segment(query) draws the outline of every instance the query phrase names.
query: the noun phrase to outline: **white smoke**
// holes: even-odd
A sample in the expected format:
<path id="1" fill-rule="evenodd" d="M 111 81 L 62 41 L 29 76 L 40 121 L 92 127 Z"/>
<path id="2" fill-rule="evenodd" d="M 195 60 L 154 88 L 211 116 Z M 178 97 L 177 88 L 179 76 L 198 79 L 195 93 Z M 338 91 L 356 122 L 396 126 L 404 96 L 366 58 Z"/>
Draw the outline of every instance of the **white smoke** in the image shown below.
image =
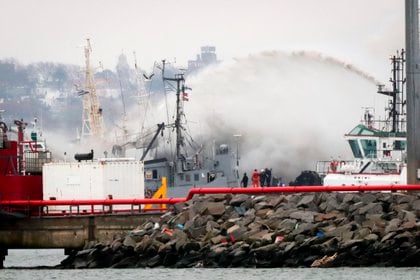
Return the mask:
<path id="1" fill-rule="evenodd" d="M 342 137 L 360 122 L 363 112 L 362 107 L 376 107 L 376 112 L 381 112 L 387 100 L 376 93 L 376 79 L 353 65 L 320 53 L 299 51 L 290 53 L 275 51 L 260 53 L 210 67 L 194 76 L 187 78 L 187 85 L 193 89 L 189 95 L 190 101 L 185 103 L 185 111 L 188 121 L 188 126 L 194 139 L 205 143 L 209 149 L 214 140 L 236 144 L 233 135 L 240 134 L 240 171 L 249 172 L 254 169 L 273 168 L 274 175 L 283 177 L 283 182 L 287 183 L 295 178 L 303 170 L 314 170 L 317 161 L 341 157 L 342 159 L 351 158 L 350 150 Z M 174 121 L 174 94 L 169 94 L 166 103 L 164 99 L 150 107 L 143 107 L 139 112 L 139 106 L 134 101 L 127 110 L 127 120 L 125 124 L 131 135 L 139 132 L 144 120 L 146 127 L 156 127 L 156 123 L 169 123 Z M 68 156 L 72 158 L 75 152 L 89 152 L 91 147 L 86 145 L 64 144 L 65 140 L 50 134 L 48 142 L 54 143 L 58 141 L 61 155 L 66 151 Z M 98 145 L 94 145 L 95 157 L 102 157 L 103 149 Z M 115 138 L 112 131 L 108 136 L 108 150 Z M 166 111 L 169 106 L 169 121 Z M 124 123 L 115 118 L 117 123 Z M 160 141 L 166 142 L 166 137 Z M 166 129 L 166 136 L 170 129 Z"/>
<path id="2" fill-rule="evenodd" d="M 267 167 L 272 168 L 275 175 L 282 176 L 287 183 L 295 178 L 303 170 L 314 170 L 317 160 L 327 160 L 332 157 L 351 158 L 350 151 L 343 138 L 343 134 L 347 133 L 360 121 L 362 114 L 362 107 L 375 106 L 381 108 L 384 104 L 384 99 L 379 100 L 376 90 L 377 81 L 371 76 L 352 65 L 331 57 L 312 52 L 299 52 L 289 53 L 273 51 L 260 53 L 209 68 L 193 77 L 188 78 L 187 84 L 193 89 L 190 95 L 190 102 L 184 107 L 189 120 L 200 121 L 200 125 L 190 125 L 194 135 L 202 134 L 211 139 L 233 139 L 233 134 L 241 134 L 240 143 L 241 170 L 249 172 L 255 168 L 259 169 Z"/>

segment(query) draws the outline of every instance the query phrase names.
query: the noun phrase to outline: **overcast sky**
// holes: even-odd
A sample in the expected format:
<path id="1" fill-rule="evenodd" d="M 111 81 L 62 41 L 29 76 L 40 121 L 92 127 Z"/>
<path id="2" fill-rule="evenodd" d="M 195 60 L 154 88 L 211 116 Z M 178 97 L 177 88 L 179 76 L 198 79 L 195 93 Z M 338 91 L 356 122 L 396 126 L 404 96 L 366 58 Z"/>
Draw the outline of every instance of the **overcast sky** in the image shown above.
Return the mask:
<path id="1" fill-rule="evenodd" d="M 24 63 L 40 61 L 50 61 L 83 65 L 84 61 L 82 46 L 87 37 L 91 38 L 95 59 L 103 62 L 106 68 L 114 68 L 119 54 L 123 51 L 131 59 L 135 50 L 141 68 L 150 69 L 154 61 L 176 58 L 178 64 L 184 65 L 198 53 L 202 45 L 216 45 L 218 58 L 226 60 L 236 57 L 241 57 L 267 50 L 305 50 L 318 51 L 356 65 L 379 79 L 386 78 L 389 72 L 387 57 L 396 50 L 404 47 L 404 1 L 390 0 L 257 0 L 175 0 L 60 0 L 0 0 L 0 59 L 13 57 Z"/>

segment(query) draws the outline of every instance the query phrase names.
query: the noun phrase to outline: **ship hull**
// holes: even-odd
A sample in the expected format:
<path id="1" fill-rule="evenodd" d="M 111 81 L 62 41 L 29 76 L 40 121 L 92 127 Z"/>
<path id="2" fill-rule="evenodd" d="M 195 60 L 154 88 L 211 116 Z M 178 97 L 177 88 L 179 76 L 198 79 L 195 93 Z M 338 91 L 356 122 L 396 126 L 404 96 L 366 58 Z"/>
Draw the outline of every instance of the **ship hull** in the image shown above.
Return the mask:
<path id="1" fill-rule="evenodd" d="M 31 175 L 23 176 L 9 175 L 4 176 L 0 176 L 0 200 L 38 200 L 42 199 L 43 195 L 42 184 L 42 175 Z"/>

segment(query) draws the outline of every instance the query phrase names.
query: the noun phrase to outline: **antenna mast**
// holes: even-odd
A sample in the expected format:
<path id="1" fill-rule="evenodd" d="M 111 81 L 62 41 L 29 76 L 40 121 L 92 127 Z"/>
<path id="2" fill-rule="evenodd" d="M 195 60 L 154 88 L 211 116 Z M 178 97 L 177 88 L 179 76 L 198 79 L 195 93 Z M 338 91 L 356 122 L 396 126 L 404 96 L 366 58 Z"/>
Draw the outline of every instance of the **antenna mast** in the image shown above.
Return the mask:
<path id="1" fill-rule="evenodd" d="M 86 72 L 85 75 L 85 89 L 82 94 L 83 94 L 83 111 L 82 122 L 83 120 L 82 129 L 82 140 L 87 136 L 92 136 L 97 139 L 101 139 L 103 136 L 103 124 L 102 107 L 101 109 L 96 92 L 92 68 L 90 64 L 90 56 L 92 51 L 90 41 L 90 39 L 87 39 L 87 44 L 84 49 L 85 53 Z"/>
<path id="2" fill-rule="evenodd" d="M 392 84 L 392 90 L 383 90 L 383 85 L 379 85 L 378 93 L 386 95 L 392 98 L 390 102 L 391 107 L 390 110 L 390 114 L 392 125 L 391 132 L 397 132 L 406 131 L 405 126 L 405 119 L 400 118 L 406 116 L 405 108 L 406 104 L 404 96 L 404 86 L 407 80 L 404 78 L 405 72 L 405 52 L 402 48 L 401 52 L 397 52 L 397 55 L 395 55 L 390 58 L 392 65 L 392 77 L 389 79 Z"/>
<path id="3" fill-rule="evenodd" d="M 185 88 L 185 84 L 184 86 L 185 81 L 184 76 L 181 72 L 181 74 L 175 74 L 175 78 L 169 78 L 164 76 L 165 66 L 165 60 L 162 60 L 162 79 L 165 81 L 172 81 L 176 82 L 176 116 L 174 126 L 175 126 L 176 136 L 176 161 L 181 160 L 181 146 L 184 146 L 184 139 L 181 132 L 182 127 L 181 122 L 181 115 L 183 114 L 182 110 L 181 95 L 182 92 L 184 97 Z"/>

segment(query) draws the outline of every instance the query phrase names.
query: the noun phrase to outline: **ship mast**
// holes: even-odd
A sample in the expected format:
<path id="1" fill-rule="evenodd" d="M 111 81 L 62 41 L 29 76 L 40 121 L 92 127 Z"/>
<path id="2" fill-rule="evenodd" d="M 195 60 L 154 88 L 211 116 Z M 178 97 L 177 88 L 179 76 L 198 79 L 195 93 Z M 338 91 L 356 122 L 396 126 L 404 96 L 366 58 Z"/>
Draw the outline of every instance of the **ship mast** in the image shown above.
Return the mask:
<path id="1" fill-rule="evenodd" d="M 383 90 L 383 85 L 378 85 L 378 93 L 386 95 L 392 98 L 390 102 L 391 107 L 390 109 L 390 114 L 392 125 L 390 132 L 405 132 L 405 120 L 400 117 L 406 115 L 405 110 L 406 103 L 404 96 L 404 86 L 406 82 L 404 70 L 405 70 L 405 52 L 403 48 L 403 50 L 390 58 L 392 66 L 392 77 L 389 79 L 392 84 L 392 90 Z"/>
<path id="2" fill-rule="evenodd" d="M 181 115 L 183 114 L 182 110 L 181 95 L 184 96 L 186 87 L 185 86 L 185 80 L 183 74 L 175 74 L 175 78 L 169 78 L 164 76 L 165 66 L 165 60 L 162 60 L 162 79 L 165 81 L 171 81 L 176 82 L 176 116 L 174 125 L 176 133 L 176 161 L 182 160 L 181 155 L 181 147 L 184 146 L 184 139 L 182 135 L 182 130 L 183 128 L 181 122 Z"/>
<path id="3" fill-rule="evenodd" d="M 93 75 L 93 71 L 90 62 L 90 56 L 92 51 L 90 41 L 90 39 L 87 39 L 87 44 L 84 49 L 85 53 L 86 72 L 85 73 L 85 89 L 80 93 L 83 97 L 82 134 L 82 140 L 88 136 L 92 136 L 96 140 L 102 139 L 103 135 L 103 122 L 102 109 L 100 106 L 96 92 L 96 88 Z"/>

